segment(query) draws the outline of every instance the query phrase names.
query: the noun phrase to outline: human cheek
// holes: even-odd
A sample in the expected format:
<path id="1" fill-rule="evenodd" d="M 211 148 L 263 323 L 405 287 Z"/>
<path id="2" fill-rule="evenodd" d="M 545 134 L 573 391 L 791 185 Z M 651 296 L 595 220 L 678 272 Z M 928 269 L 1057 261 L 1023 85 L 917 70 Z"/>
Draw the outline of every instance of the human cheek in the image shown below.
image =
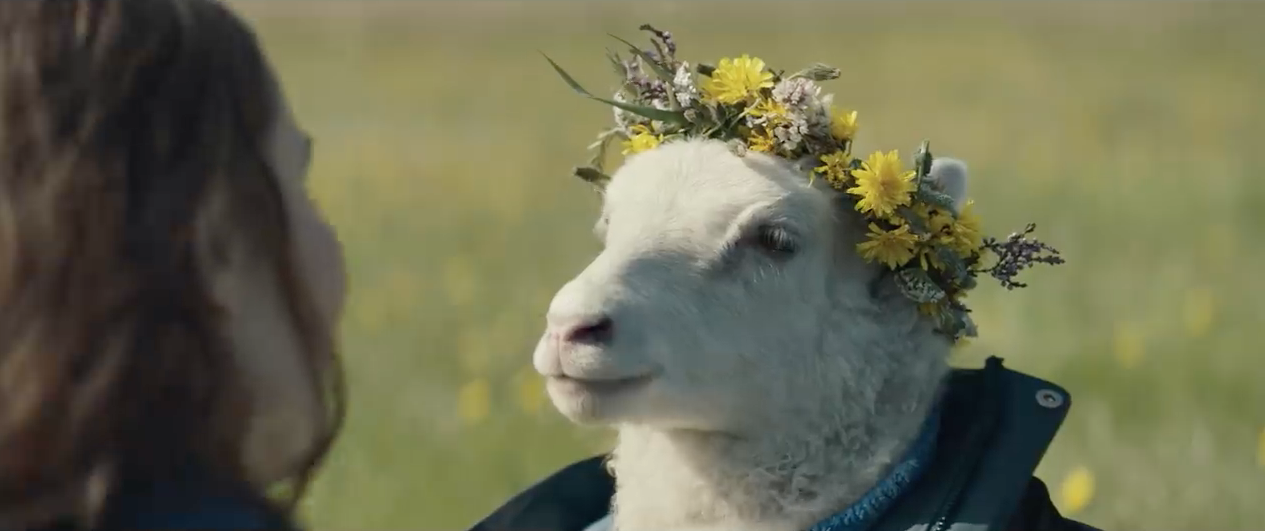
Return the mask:
<path id="1" fill-rule="evenodd" d="M 298 266 L 317 305 L 331 328 L 337 325 L 344 305 L 347 281 L 343 250 L 335 229 L 322 215 L 316 206 L 302 190 L 297 190 L 290 205 L 291 223 L 294 234 L 294 244 Z"/>

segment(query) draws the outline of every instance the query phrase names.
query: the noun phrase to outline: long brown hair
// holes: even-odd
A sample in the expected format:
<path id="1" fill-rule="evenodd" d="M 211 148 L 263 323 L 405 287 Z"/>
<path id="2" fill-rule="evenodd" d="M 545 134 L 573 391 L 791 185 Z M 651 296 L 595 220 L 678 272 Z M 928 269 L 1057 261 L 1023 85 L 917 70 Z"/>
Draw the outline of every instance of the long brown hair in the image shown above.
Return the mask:
<path id="1" fill-rule="evenodd" d="M 219 480 L 248 484 L 241 456 L 251 407 L 243 376 L 224 335 L 223 312 L 213 298 L 207 278 L 233 245 L 246 245 L 272 266 L 308 355 L 311 382 L 323 398 L 326 432 L 307 458 L 289 473 L 283 496 L 256 495 L 288 513 L 340 427 L 343 410 L 342 376 L 329 334 L 295 268 L 287 219 L 277 179 L 263 154 L 267 135 L 278 115 L 271 75 L 251 31 L 216 0 L 0 0 L 0 525 L 33 524 L 70 517 L 87 526 L 100 516 L 126 476 L 159 479 L 196 462 Z"/>

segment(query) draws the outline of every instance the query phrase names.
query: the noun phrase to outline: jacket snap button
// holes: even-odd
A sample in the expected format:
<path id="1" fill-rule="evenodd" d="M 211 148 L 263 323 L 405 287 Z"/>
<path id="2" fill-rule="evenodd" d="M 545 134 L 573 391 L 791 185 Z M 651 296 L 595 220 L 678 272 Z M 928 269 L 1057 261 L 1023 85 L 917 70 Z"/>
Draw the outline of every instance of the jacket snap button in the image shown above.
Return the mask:
<path id="1" fill-rule="evenodd" d="M 1061 393 L 1050 389 L 1041 389 L 1036 394 L 1036 401 L 1043 407 L 1053 409 L 1060 407 L 1064 402 L 1064 398 Z"/>

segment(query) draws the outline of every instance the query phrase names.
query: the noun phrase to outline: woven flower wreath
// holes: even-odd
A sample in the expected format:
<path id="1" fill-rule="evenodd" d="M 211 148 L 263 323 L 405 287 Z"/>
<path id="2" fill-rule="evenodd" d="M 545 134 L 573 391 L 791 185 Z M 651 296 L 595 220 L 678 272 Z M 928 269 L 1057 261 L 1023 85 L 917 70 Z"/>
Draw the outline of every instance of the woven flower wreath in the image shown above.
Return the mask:
<path id="1" fill-rule="evenodd" d="M 977 332 L 962 299 L 982 273 L 992 276 L 1008 289 L 1024 287 L 1014 276 L 1035 263 L 1059 264 L 1064 262 L 1056 249 L 1029 237 L 1036 225 L 1001 240 L 982 236 L 980 220 L 969 199 L 957 211 L 953 198 L 942 192 L 928 176 L 933 158 L 927 142 L 923 142 L 907 170 L 897 151 L 877 152 L 859 160 L 851 152 L 858 127 L 857 112 L 835 107 L 832 94 L 822 95 L 818 82 L 839 78 L 840 70 L 819 63 L 790 75 L 768 68 L 761 59 L 746 55 L 721 59 L 716 65 L 692 64 L 676 58 L 677 45 L 669 33 L 644 24 L 639 28 L 651 34 L 652 51 L 615 37 L 631 51 L 629 59 L 608 51 L 608 58 L 624 82 L 611 99 L 597 97 L 584 89 L 554 61 L 545 57 L 572 89 L 584 96 L 613 106 L 616 126 L 599 134 L 590 148 L 597 151 L 589 166 L 576 168 L 576 175 L 600 187 L 610 179 L 602 168 L 609 144 L 621 139 L 625 155 L 650 150 L 665 142 L 686 138 L 710 138 L 728 142 L 737 152 L 758 151 L 794 161 L 812 179 L 820 178 L 842 194 L 845 207 L 861 213 L 868 225 L 867 240 L 856 246 L 862 258 L 887 266 L 902 293 L 917 303 L 921 312 L 937 320 L 938 330 L 956 342 Z"/>

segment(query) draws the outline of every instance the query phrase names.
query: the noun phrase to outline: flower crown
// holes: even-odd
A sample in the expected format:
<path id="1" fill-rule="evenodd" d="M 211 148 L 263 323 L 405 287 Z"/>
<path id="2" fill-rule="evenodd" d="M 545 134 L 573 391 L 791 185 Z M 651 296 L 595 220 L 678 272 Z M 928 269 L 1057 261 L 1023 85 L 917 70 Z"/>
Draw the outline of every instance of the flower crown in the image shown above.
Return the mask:
<path id="1" fill-rule="evenodd" d="M 601 168 L 610 142 L 621 139 L 624 155 L 650 150 L 664 142 L 685 138 L 709 138 L 727 141 L 740 154 L 748 150 L 767 153 L 796 162 L 812 179 L 821 178 L 841 194 L 847 207 L 861 213 L 868 225 L 867 239 L 856 247 L 865 260 L 882 263 L 891 270 L 899 290 L 937 323 L 937 329 L 955 342 L 977 334 L 962 297 L 977 285 L 976 277 L 987 273 L 1008 289 L 1026 287 L 1013 277 L 1035 263 L 1059 264 L 1064 262 L 1056 249 L 1027 236 L 1036 229 L 1033 224 L 1001 241 L 982 235 L 980 221 L 969 199 L 960 207 L 929 175 L 933 158 L 925 141 L 906 170 L 896 151 L 872 153 L 863 160 L 853 157 L 852 146 L 858 128 L 856 111 L 843 110 L 833 105 L 833 95 L 821 95 L 818 82 L 840 77 L 840 70 L 819 63 L 793 74 L 768 69 L 761 59 L 747 56 L 721 59 L 717 65 L 691 64 L 676 58 L 676 44 L 670 33 L 644 24 L 639 29 L 650 32 L 653 50 L 646 50 L 615 36 L 633 54 L 627 60 L 608 50 L 608 58 L 624 82 L 611 100 L 590 94 L 549 57 L 545 57 L 572 89 L 584 96 L 613 106 L 616 126 L 599 134 L 597 141 L 588 147 L 596 152 L 589 166 L 576 168 L 574 174 L 599 187 L 611 179 Z M 985 255 L 994 255 L 991 265 L 984 266 Z"/>

